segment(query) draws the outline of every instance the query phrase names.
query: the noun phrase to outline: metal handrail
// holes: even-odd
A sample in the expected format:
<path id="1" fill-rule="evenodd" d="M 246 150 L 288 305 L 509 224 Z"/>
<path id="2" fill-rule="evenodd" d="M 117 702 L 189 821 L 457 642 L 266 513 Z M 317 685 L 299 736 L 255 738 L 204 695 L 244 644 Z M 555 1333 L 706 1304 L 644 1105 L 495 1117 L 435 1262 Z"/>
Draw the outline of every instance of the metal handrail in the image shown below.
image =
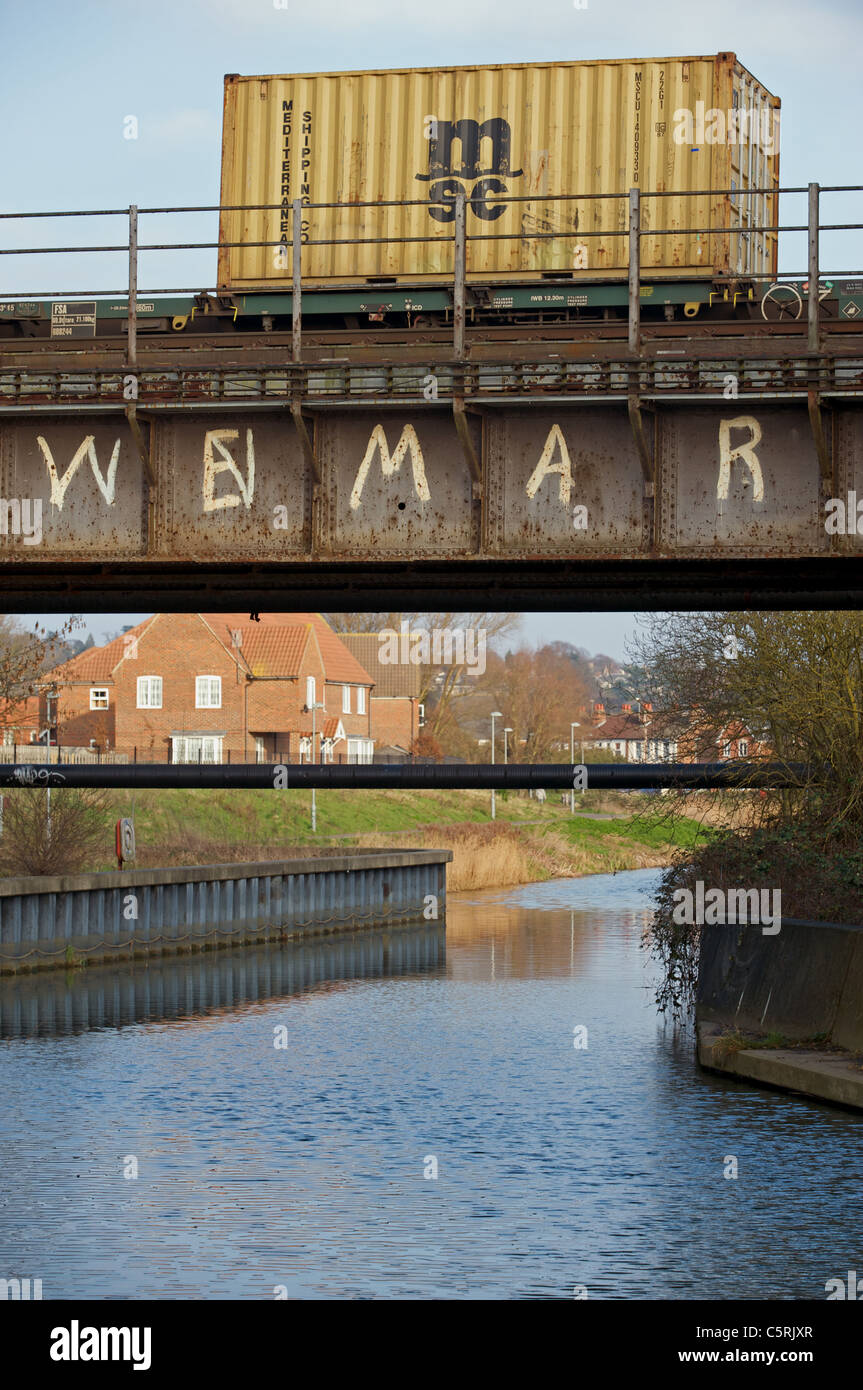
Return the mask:
<path id="1" fill-rule="evenodd" d="M 562 194 L 543 196 L 545 202 L 627 201 L 628 226 L 608 231 L 579 231 L 531 232 L 531 241 L 600 238 L 628 238 L 629 350 L 636 356 L 640 350 L 640 253 L 642 237 L 692 236 L 733 237 L 806 232 L 808 240 L 807 291 L 807 349 L 818 351 L 819 236 L 822 231 L 863 231 L 863 223 L 819 223 L 820 193 L 863 192 L 863 185 L 810 185 L 804 186 L 706 190 L 643 191 L 633 186 L 627 193 Z M 0 213 L 0 220 L 9 221 L 51 217 L 126 216 L 129 229 L 127 243 L 90 246 L 24 247 L 0 248 L 0 256 L 125 253 L 128 257 L 128 283 L 122 291 L 17 291 L 3 298 L 8 303 L 41 296 L 73 298 L 127 294 L 127 361 L 133 367 L 137 359 L 137 302 L 140 295 L 201 293 L 200 289 L 142 290 L 138 289 L 138 258 L 144 251 L 218 250 L 237 248 L 291 247 L 293 360 L 302 360 L 302 247 L 438 244 L 442 236 L 397 236 L 313 239 L 303 231 L 303 220 L 310 212 L 335 208 L 382 209 L 427 206 L 428 199 L 315 203 L 294 199 L 291 206 L 291 239 L 283 241 L 217 241 L 140 243 L 138 239 L 138 218 L 147 215 L 283 210 L 284 204 L 220 204 L 182 207 L 107 209 L 22 213 Z M 742 211 L 748 199 L 763 195 L 805 194 L 809 197 L 806 223 L 762 223 L 724 227 L 644 228 L 640 202 L 668 197 L 729 197 L 734 208 Z M 465 348 L 467 243 L 522 240 L 522 232 L 467 232 L 466 197 L 463 191 L 455 200 L 453 228 L 453 340 L 456 359 L 464 359 Z M 537 196 L 508 194 L 494 196 L 495 206 L 534 202 Z M 753 273 L 747 280 L 776 282 L 778 277 Z M 830 272 L 833 277 L 861 275 L 858 271 Z M 740 275 L 722 274 L 717 279 L 739 280 Z M 801 278 L 784 271 L 784 278 Z"/>
<path id="2" fill-rule="evenodd" d="M 641 192 L 642 198 L 689 197 L 761 194 L 807 194 L 809 185 L 792 186 L 772 185 L 732 190 L 726 188 L 708 189 L 648 191 Z M 139 216 L 178 213 L 186 214 L 231 211 L 280 210 L 283 203 L 185 205 L 148 208 L 138 207 Z M 21 212 L 0 212 L 0 220 L 30 219 L 56 217 L 100 216 L 127 216 L 129 207 L 111 209 L 87 209 Z M 543 202 L 628 199 L 628 192 L 618 193 L 585 193 L 542 195 Z M 428 199 L 383 200 L 353 201 L 348 205 L 353 208 L 371 208 L 427 205 Z M 821 185 L 822 193 L 845 192 L 863 192 L 863 185 Z M 537 194 L 523 195 L 496 195 L 499 202 L 532 202 L 537 200 Z M 310 209 L 337 208 L 347 206 L 339 202 L 310 202 L 303 205 Z"/>

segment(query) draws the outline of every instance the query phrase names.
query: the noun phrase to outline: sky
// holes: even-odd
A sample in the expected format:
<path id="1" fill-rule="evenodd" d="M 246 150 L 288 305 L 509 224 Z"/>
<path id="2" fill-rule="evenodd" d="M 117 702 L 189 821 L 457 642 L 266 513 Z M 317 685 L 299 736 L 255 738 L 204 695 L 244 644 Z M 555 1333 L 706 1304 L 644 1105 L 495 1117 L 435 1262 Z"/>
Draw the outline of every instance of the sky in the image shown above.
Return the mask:
<path id="1" fill-rule="evenodd" d="M 0 46 L 5 56 L 0 94 L 1 212 L 207 204 L 218 202 L 223 76 L 230 71 L 244 74 L 525 61 L 691 55 L 730 51 L 782 102 L 781 175 L 783 185 L 861 183 L 857 106 L 863 46 L 863 4 L 858 0 L 723 0 L 722 5 L 694 5 L 685 0 L 648 4 L 639 0 L 531 0 L 436 0 L 430 5 L 405 5 L 402 0 L 318 0 L 311 11 L 297 0 L 146 0 L 145 4 L 118 4 L 116 0 L 41 0 L 39 6 L 0 0 Z M 122 288 L 125 259 L 105 252 L 97 256 L 0 256 L 0 298 L 4 293 Z M 526 615 L 522 631 L 530 642 L 559 639 L 622 658 L 633 614 L 566 614 Z M 0 223 L 0 246 L 77 244 L 123 238 L 126 230 L 119 219 L 44 220 L 30 224 Z M 213 285 L 213 252 L 191 252 L 142 263 L 141 290 L 188 284 Z M 822 237 L 824 268 L 859 270 L 847 232 Z M 835 222 L 863 220 L 852 195 L 836 194 L 822 202 Z M 92 615 L 87 621 L 96 638 L 142 615 Z M 190 239 L 212 240 L 213 219 L 188 217 L 183 226 Z M 803 221 L 803 201 L 787 199 L 781 220 Z M 146 236 L 157 238 L 166 219 L 143 218 Z M 125 139 L 131 116 L 137 124 L 137 138 Z M 805 262 L 802 238 L 793 268 Z"/>
<path id="2" fill-rule="evenodd" d="M 592 654 L 601 653 L 620 661 L 626 659 L 629 640 L 636 630 L 637 615 L 622 613 L 523 613 L 517 639 L 534 648 L 555 641 L 569 642 L 574 646 L 585 648 Z M 106 614 L 79 614 L 81 621 L 68 635 L 74 640 L 85 640 L 90 633 L 96 644 L 100 645 L 118 633 L 123 627 L 141 622 L 148 614 L 140 613 Z M 23 624 L 37 624 L 47 632 L 60 630 L 69 615 L 54 613 L 41 613 L 20 617 Z M 511 637 L 505 645 L 513 646 Z"/>

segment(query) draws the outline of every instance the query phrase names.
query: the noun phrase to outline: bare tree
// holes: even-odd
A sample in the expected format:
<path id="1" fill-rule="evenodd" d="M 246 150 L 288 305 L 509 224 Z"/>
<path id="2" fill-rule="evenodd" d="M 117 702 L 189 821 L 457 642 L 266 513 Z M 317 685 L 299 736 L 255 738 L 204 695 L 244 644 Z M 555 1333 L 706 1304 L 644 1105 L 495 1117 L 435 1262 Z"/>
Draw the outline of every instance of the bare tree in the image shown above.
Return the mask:
<path id="1" fill-rule="evenodd" d="M 571 722 L 582 718 L 591 693 L 583 677 L 568 655 L 547 646 L 535 651 L 525 648 L 490 661 L 482 687 L 491 694 L 503 715 L 503 725 L 513 728 L 513 749 L 519 748 L 519 759 L 529 762 L 557 761 L 561 747 L 568 748 Z"/>
<path id="2" fill-rule="evenodd" d="M 716 732 L 743 726 L 758 742 L 756 761 L 767 759 L 803 766 L 790 788 L 772 794 L 749 791 L 723 793 L 724 825 L 689 848 L 664 872 L 656 898 L 656 910 L 646 941 L 660 967 L 657 1003 L 680 1021 L 692 1006 L 696 984 L 701 928 L 681 922 L 675 911 L 678 891 L 702 883 L 780 887 L 786 902 L 793 901 L 795 915 L 828 921 L 860 921 L 863 891 L 863 614 L 855 612 L 724 613 L 666 615 L 645 620 L 637 646 L 653 680 L 655 702 L 687 714 L 692 731 L 692 750 L 699 759 L 716 755 Z M 747 814 L 733 823 L 726 815 L 735 800 Z M 689 798 L 668 798 L 665 806 L 685 806 Z"/>
<path id="3" fill-rule="evenodd" d="M 471 650 L 476 653 L 476 635 L 480 633 L 484 652 L 496 641 L 515 632 L 521 622 L 521 614 L 512 612 L 393 612 L 365 614 L 329 614 L 323 615 L 336 632 L 381 632 L 385 630 L 400 632 L 404 623 L 410 631 L 441 632 L 458 630 L 475 634 Z M 440 739 L 453 725 L 452 705 L 462 696 L 471 691 L 465 677 L 469 669 L 467 659 L 442 665 L 431 661 L 417 663 L 419 675 L 419 701 L 426 706 L 426 721 L 429 732 Z"/>
<path id="4" fill-rule="evenodd" d="M 10 615 L 0 615 L 0 729 L 14 727 L 19 721 L 25 702 L 39 690 L 41 674 L 54 664 L 69 634 L 80 622 L 79 618 L 72 616 L 67 619 L 57 633 L 49 635 L 46 630 L 36 623 L 31 631 L 24 627 L 20 620 Z"/>
<path id="5" fill-rule="evenodd" d="M 0 873 L 7 875 L 57 875 L 78 872 L 95 867 L 94 862 L 103 858 L 109 844 L 110 822 L 110 798 L 104 789 L 51 787 L 49 809 L 47 789 L 22 787 L 3 794 L 3 824 L 0 839 Z"/>
<path id="6" fill-rule="evenodd" d="M 789 822 L 816 814 L 831 831 L 843 822 L 863 822 L 863 614 L 855 612 L 812 612 L 666 614 L 646 619 L 636 644 L 640 659 L 650 672 L 655 706 L 687 715 L 692 756 L 697 760 L 715 760 L 717 735 L 723 730 L 746 727 L 757 744 L 756 758 L 809 765 L 802 791 L 789 790 L 780 796 L 765 798 L 765 814 Z"/>

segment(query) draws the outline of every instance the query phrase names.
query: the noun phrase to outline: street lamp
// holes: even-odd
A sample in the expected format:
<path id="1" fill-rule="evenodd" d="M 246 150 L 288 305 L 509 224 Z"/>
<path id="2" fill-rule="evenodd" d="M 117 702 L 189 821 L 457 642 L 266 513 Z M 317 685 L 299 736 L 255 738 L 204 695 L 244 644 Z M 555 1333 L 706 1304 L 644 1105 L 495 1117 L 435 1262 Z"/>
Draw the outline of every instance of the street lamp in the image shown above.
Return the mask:
<path id="1" fill-rule="evenodd" d="M 494 764 L 495 760 L 495 719 L 504 717 L 501 711 L 493 711 L 491 715 L 491 763 Z M 496 816 L 495 795 L 494 787 L 492 787 L 491 794 L 491 819 L 494 820 Z"/>
<path id="2" fill-rule="evenodd" d="M 46 732 L 47 750 L 47 763 L 51 764 L 51 743 L 52 721 L 57 719 L 56 707 L 59 698 L 56 686 L 53 686 L 46 695 L 46 712 L 47 728 Z M 51 823 L 51 791 L 50 780 L 47 788 L 46 809 L 46 825 L 48 846 L 50 851 L 52 830 Z M 59 760 L 59 750 L 58 735 L 54 734 L 58 744 L 58 762 Z"/>
<path id="3" fill-rule="evenodd" d="M 325 710 L 325 705 L 321 702 L 314 702 L 306 708 L 311 709 L 313 720 L 312 755 L 312 761 L 320 762 L 320 758 L 315 758 L 317 740 L 316 729 L 316 710 Z M 316 790 L 313 785 L 312 790 L 311 817 L 311 830 L 314 835 L 316 832 Z"/>
<path id="4" fill-rule="evenodd" d="M 510 726 L 503 729 L 504 739 L 504 765 L 507 765 L 508 757 L 507 735 L 511 734 L 513 730 Z"/>

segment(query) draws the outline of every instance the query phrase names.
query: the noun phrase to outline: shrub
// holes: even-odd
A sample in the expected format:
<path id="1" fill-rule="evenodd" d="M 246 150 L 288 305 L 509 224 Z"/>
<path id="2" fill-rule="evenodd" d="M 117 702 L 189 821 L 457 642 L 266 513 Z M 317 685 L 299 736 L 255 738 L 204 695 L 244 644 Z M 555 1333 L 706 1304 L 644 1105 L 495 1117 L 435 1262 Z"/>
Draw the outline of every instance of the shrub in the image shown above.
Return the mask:
<path id="1" fill-rule="evenodd" d="M 20 788 L 4 794 L 3 831 L 0 837 L 0 872 L 4 875 L 59 875 L 84 871 L 91 866 L 94 858 L 103 859 L 106 839 L 110 836 L 110 808 L 108 794 L 102 789 L 80 788 L 51 788 L 49 818 L 48 791 L 42 788 Z"/>

